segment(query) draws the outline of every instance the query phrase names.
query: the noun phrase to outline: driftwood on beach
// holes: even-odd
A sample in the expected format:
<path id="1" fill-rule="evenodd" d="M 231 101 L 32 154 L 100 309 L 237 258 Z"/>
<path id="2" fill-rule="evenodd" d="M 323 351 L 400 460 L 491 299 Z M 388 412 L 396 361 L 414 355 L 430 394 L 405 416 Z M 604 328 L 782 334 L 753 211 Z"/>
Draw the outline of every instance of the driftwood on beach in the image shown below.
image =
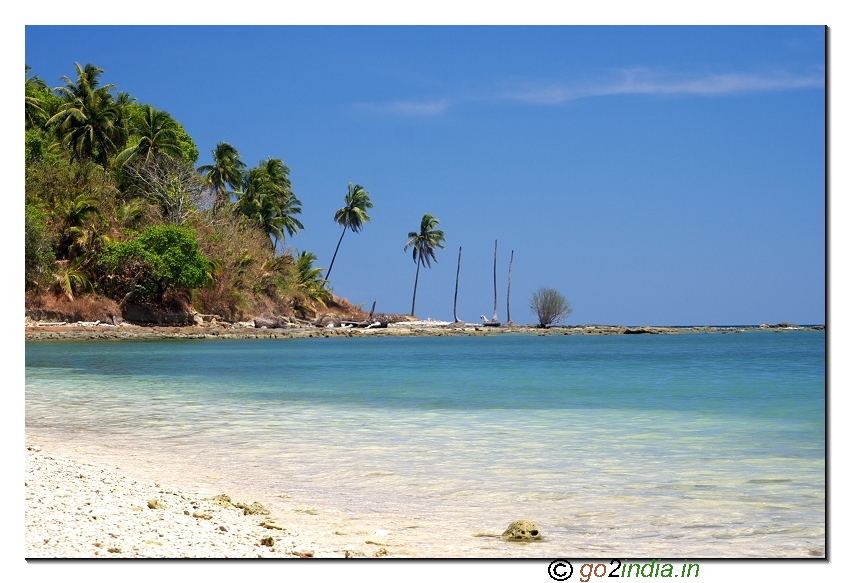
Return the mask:
<path id="1" fill-rule="evenodd" d="M 290 327 L 290 323 L 289 318 L 277 316 L 259 316 L 254 318 L 254 324 L 255 328 L 263 328 L 263 327 L 271 329 L 278 328 L 285 328 Z"/>
<path id="2" fill-rule="evenodd" d="M 313 326 L 323 328 L 386 328 L 389 323 L 389 319 L 383 315 L 373 315 L 363 320 L 346 320 L 332 314 L 324 314 L 317 318 L 312 320 L 302 320 L 290 317 L 274 316 L 259 316 L 254 318 L 253 322 L 255 328 L 263 328 L 272 329 L 287 328 L 301 326 Z"/>
<path id="3" fill-rule="evenodd" d="M 386 328 L 389 323 L 389 318 L 382 314 L 374 315 L 370 314 L 370 316 L 363 320 L 347 320 L 331 314 L 324 314 L 314 321 L 314 325 L 319 327 L 326 328 Z"/>

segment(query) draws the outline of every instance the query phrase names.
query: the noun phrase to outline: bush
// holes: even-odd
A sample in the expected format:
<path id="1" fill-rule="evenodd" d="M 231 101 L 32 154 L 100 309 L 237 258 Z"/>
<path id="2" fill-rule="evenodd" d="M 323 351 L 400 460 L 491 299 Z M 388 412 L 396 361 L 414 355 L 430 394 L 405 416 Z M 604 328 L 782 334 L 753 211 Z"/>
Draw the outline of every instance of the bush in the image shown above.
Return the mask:
<path id="1" fill-rule="evenodd" d="M 52 247 L 55 242 L 55 237 L 48 229 L 46 223 L 47 219 L 45 214 L 35 207 L 27 204 L 25 210 L 25 287 L 27 291 L 43 286 L 50 281 L 55 258 Z"/>
<path id="2" fill-rule="evenodd" d="M 208 283 L 212 266 L 209 261 L 201 252 L 195 235 L 190 228 L 169 225 L 159 225 L 148 228 L 135 239 L 113 243 L 107 246 L 100 262 L 117 278 L 113 282 L 113 293 L 122 293 L 132 291 L 135 286 L 141 286 L 145 295 L 155 295 L 157 302 L 162 302 L 165 292 L 169 289 L 186 291 L 202 287 Z"/>
<path id="3" fill-rule="evenodd" d="M 545 328 L 559 322 L 567 317 L 572 313 L 572 309 L 568 300 L 554 289 L 546 287 L 541 287 L 538 291 L 533 293 L 530 303 L 530 307 L 533 313 L 537 316 L 539 323 L 539 327 Z"/>

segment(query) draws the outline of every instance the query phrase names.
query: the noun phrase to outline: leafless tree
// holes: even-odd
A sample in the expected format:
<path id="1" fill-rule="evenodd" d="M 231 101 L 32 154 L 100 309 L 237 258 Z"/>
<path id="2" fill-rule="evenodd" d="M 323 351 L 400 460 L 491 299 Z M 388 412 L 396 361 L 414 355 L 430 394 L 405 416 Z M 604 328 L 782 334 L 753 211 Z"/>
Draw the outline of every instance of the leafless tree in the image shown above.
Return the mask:
<path id="1" fill-rule="evenodd" d="M 454 323 L 461 323 L 457 316 L 457 299 L 458 293 L 459 277 L 461 265 L 461 259 L 462 247 L 459 247 L 458 264 L 457 266 L 456 281 L 454 299 L 454 306 L 453 310 L 454 318 Z"/>
<path id="2" fill-rule="evenodd" d="M 514 252 L 512 249 L 509 265 L 508 276 L 507 299 L 507 320 L 506 325 L 511 326 L 515 325 L 511 317 L 510 302 L 511 279 L 513 256 Z"/>
<path id="3" fill-rule="evenodd" d="M 557 291 L 551 288 L 545 287 L 541 287 L 538 291 L 533 293 L 530 303 L 530 307 L 533 313 L 537 316 L 540 328 L 545 328 L 554 324 L 566 318 L 572 313 L 572 309 L 568 300 Z"/>
<path id="4" fill-rule="evenodd" d="M 127 173 L 134 186 L 134 191 L 139 195 L 151 201 L 159 207 L 164 218 L 172 224 L 182 225 L 200 208 L 207 206 L 209 194 L 205 189 L 201 178 L 193 167 L 182 161 L 160 153 L 147 162 L 127 167 Z"/>
<path id="5" fill-rule="evenodd" d="M 494 322 L 498 322 L 497 307 L 497 275 L 496 271 L 497 263 L 497 239 L 494 246 L 494 310 L 492 320 Z"/>

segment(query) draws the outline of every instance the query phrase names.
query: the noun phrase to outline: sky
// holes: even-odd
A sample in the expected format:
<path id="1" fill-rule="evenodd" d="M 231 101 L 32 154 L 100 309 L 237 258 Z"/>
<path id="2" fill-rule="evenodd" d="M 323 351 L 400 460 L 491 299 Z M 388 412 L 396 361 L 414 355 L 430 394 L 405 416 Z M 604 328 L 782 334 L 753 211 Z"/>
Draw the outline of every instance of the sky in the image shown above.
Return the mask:
<path id="1" fill-rule="evenodd" d="M 384 312 L 410 313 L 416 264 L 403 246 L 426 212 L 438 218 L 447 240 L 434 265 L 419 274 L 416 316 L 451 321 L 459 247 L 463 247 L 457 316 L 470 323 L 493 315 L 493 251 L 498 240 L 497 316 L 505 321 L 509 259 L 513 250 L 511 316 L 518 323 L 534 322 L 528 299 L 540 286 L 554 287 L 570 300 L 573 311 L 566 324 L 681 325 L 698 324 L 821 323 L 825 322 L 825 32 L 822 26 L 543 26 L 537 27 L 245 26 L 27 26 L 25 57 L 34 74 L 57 87 L 63 75 L 74 76 L 74 63 L 93 63 L 105 70 L 102 81 L 172 114 L 194 138 L 201 152 L 198 164 L 211 163 L 211 150 L 222 140 L 235 146 L 249 167 L 268 157 L 282 158 L 290 168 L 294 192 L 303 203 L 303 231 L 285 241 L 290 248 L 315 252 L 319 266 L 328 267 L 342 229 L 332 221 L 351 183 L 363 185 L 374 203 L 370 221 L 360 233 L 346 233 L 330 280 L 335 294 Z"/>

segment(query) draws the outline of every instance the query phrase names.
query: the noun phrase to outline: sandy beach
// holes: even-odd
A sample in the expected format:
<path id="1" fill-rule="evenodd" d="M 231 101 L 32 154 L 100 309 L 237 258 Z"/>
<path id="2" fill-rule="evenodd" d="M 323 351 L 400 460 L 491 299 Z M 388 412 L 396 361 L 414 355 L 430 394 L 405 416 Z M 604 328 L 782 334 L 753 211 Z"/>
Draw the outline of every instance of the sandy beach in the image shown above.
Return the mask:
<path id="1" fill-rule="evenodd" d="M 141 475 L 129 476 L 127 472 L 55 454 L 27 441 L 25 473 L 25 528 L 26 558 L 241 558 L 379 557 L 394 555 L 393 546 L 385 541 L 393 534 L 385 530 L 346 533 L 337 528 L 327 519 L 317 519 L 313 510 L 286 511 L 270 502 L 229 500 L 206 493 L 182 490 L 169 484 L 143 480 Z"/>

